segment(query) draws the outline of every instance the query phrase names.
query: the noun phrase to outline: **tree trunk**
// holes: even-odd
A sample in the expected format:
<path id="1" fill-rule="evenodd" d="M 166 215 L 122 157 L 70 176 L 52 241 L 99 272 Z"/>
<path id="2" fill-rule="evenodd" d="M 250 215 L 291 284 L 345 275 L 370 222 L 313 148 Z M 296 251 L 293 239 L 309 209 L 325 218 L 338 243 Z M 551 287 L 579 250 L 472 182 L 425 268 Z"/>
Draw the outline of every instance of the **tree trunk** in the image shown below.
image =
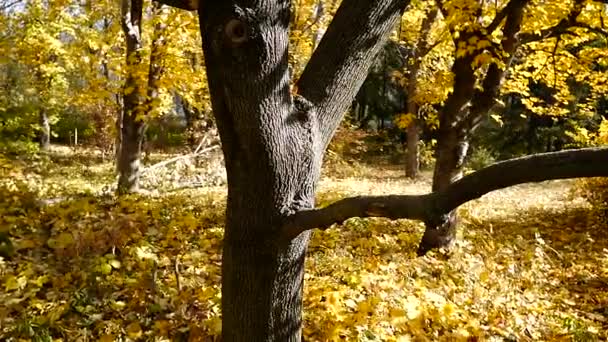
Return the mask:
<path id="1" fill-rule="evenodd" d="M 145 128 L 144 117 L 145 113 L 146 83 L 138 70 L 141 66 L 142 56 L 141 26 L 142 10 L 142 0 L 122 0 L 122 25 L 126 40 L 126 54 L 127 74 L 123 94 L 123 109 L 121 127 L 120 152 L 117 157 L 118 162 L 117 166 L 119 177 L 117 188 L 117 194 L 124 194 L 137 191 L 139 185 L 141 152 Z"/>
<path id="2" fill-rule="evenodd" d="M 274 235 L 281 228 L 283 211 L 293 200 L 295 188 L 286 187 L 278 191 L 276 184 L 270 184 L 264 175 L 253 175 L 242 171 L 232 172 L 226 221 L 226 233 L 224 241 L 222 272 L 223 341 L 301 341 L 302 309 L 302 296 L 305 254 L 310 234 L 302 234 L 291 242 L 287 248 L 280 249 L 273 243 Z M 299 208 L 312 208 L 314 204 L 314 197 L 311 186 L 310 190 L 299 194 Z M 313 170 L 308 174 L 302 172 L 302 178 L 308 178 L 312 184 L 315 177 Z M 289 179 L 289 174 L 279 175 L 284 179 Z M 273 187 L 277 190 L 269 192 Z M 268 195 L 260 196 L 263 192 Z"/>
<path id="3" fill-rule="evenodd" d="M 417 82 L 421 59 L 414 55 L 414 60 L 411 64 L 409 69 L 407 103 L 407 113 L 414 116 L 414 119 L 407 128 L 406 171 L 406 177 L 413 179 L 418 176 L 419 168 L 419 152 L 418 148 L 419 142 L 419 138 L 418 105 L 415 100 L 415 95 L 417 86 Z"/>
<path id="4" fill-rule="evenodd" d="M 407 146 L 406 169 L 406 176 L 409 178 L 417 178 L 419 170 L 419 152 L 418 148 L 419 140 L 419 129 L 420 124 L 418 114 L 418 105 L 415 98 L 417 90 L 418 80 L 422 59 L 430 52 L 431 48 L 428 42 L 431 27 L 438 13 L 438 9 L 433 6 L 425 16 L 421 25 L 419 40 L 414 50 L 411 62 L 409 60 L 408 67 L 407 104 L 407 113 L 414 116 L 414 120 L 407 129 Z"/>
<path id="5" fill-rule="evenodd" d="M 444 130 L 440 132 L 436 153 L 436 162 L 434 170 L 432 191 L 437 192 L 445 189 L 452 183 L 462 178 L 464 161 L 467 155 L 469 143 L 467 137 L 463 134 L 459 134 L 453 130 Z M 426 228 L 419 246 L 418 255 L 423 255 L 428 251 L 435 248 L 451 247 L 455 240 L 458 218 L 455 210 L 449 213 L 442 218 L 426 222 Z"/>
<path id="6" fill-rule="evenodd" d="M 228 196 L 222 264 L 222 336 L 224 341 L 301 341 L 303 271 L 308 234 L 303 234 L 291 242 L 288 247 L 278 248 L 274 241 L 286 215 L 300 209 L 313 207 L 314 190 L 320 172 L 321 150 L 315 140 L 316 124 L 305 102 L 301 103 L 291 97 L 287 57 L 289 12 L 289 3 L 273 1 L 264 5 L 258 4 L 249 10 L 256 14 L 249 17 L 236 3 L 237 13 L 224 2 L 204 2 L 200 11 L 204 51 L 213 108 L 221 138 L 228 179 Z"/>
<path id="7" fill-rule="evenodd" d="M 287 219 L 297 212 L 313 208 L 313 201 L 324 152 L 346 111 L 364 80 L 372 63 L 409 2 L 401 0 L 346 1 L 342 3 L 292 92 L 288 67 L 288 30 L 291 2 L 283 0 L 263 1 L 195 1 L 166 0 L 162 2 L 186 9 L 198 9 L 212 106 L 221 140 L 228 181 L 228 194 L 222 265 L 222 341 L 302 341 L 302 291 L 305 253 L 309 237 L 308 233 L 299 234 L 284 243 L 282 229 Z"/>
<path id="8" fill-rule="evenodd" d="M 121 155 L 122 143 L 122 134 L 124 107 L 123 105 L 118 105 L 117 108 L 115 120 L 115 130 L 114 155 L 116 163 L 115 168 L 116 172 L 120 175 L 120 167 L 119 169 Z M 123 101 L 117 101 L 117 104 L 119 104 Z"/>
<path id="9" fill-rule="evenodd" d="M 121 142 L 120 153 L 118 157 L 118 169 L 119 173 L 118 188 L 118 194 L 124 194 L 138 191 L 139 180 L 141 169 L 141 155 L 144 132 L 144 125 L 142 120 L 136 120 L 134 115 L 127 114 L 129 110 L 127 105 L 125 105 L 125 112 L 123 116 L 121 135 Z M 128 102 L 125 99 L 125 104 Z"/>
<path id="10" fill-rule="evenodd" d="M 406 169 L 406 176 L 409 178 L 415 178 L 418 176 L 419 168 L 419 147 L 418 149 L 419 141 L 419 134 L 418 123 L 415 119 L 407 128 L 407 146 Z"/>
<path id="11" fill-rule="evenodd" d="M 50 145 L 50 139 L 51 133 L 50 122 L 46 110 L 42 109 L 39 114 L 40 125 L 41 127 L 39 138 L 39 146 L 41 150 L 45 151 L 49 149 Z"/>
<path id="12" fill-rule="evenodd" d="M 406 2 L 395 0 L 366 2 L 350 1 L 344 2 L 313 55 L 298 84 L 300 95 L 291 93 L 288 66 L 288 31 L 290 3 L 286 1 L 247 2 L 245 7 L 240 1 L 202 2 L 199 12 L 208 80 L 213 109 L 221 139 L 228 179 L 228 197 L 222 266 L 222 335 L 224 341 L 302 341 L 302 293 L 305 253 L 309 238 L 308 233 L 297 236 L 284 247 L 279 247 L 280 230 L 288 216 L 298 211 L 314 207 L 314 193 L 320 173 L 323 153 L 345 112 L 363 81 L 373 60 L 400 16 Z M 360 16 L 361 27 L 353 26 L 352 19 Z M 349 29 L 358 31 L 345 36 Z"/>

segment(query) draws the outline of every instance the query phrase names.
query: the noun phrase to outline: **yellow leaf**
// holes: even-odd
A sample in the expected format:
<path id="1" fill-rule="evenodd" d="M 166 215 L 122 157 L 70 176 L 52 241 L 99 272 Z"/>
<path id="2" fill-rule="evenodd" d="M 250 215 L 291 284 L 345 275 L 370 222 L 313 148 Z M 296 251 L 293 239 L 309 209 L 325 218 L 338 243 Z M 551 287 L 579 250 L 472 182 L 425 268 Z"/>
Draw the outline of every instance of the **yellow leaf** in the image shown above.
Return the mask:
<path id="1" fill-rule="evenodd" d="M 479 278 L 480 276 L 480 281 L 485 283 L 486 282 L 489 280 L 489 273 L 486 271 L 484 271 L 480 273 Z"/>
<path id="2" fill-rule="evenodd" d="M 21 289 L 25 287 L 27 283 L 27 279 L 25 276 L 19 277 L 13 276 L 9 276 L 7 280 L 6 280 L 4 284 L 5 290 L 6 291 Z"/>
<path id="3" fill-rule="evenodd" d="M 455 312 L 455 308 L 453 304 L 449 303 L 446 303 L 443 307 L 443 311 L 444 315 L 449 316 L 450 316 Z"/>
<path id="4" fill-rule="evenodd" d="M 106 335 L 102 335 L 99 339 L 98 342 L 111 342 L 115 341 L 115 339 L 114 335 L 108 334 L 104 334 Z"/>
<path id="5" fill-rule="evenodd" d="M 108 264 L 112 266 L 113 268 L 118 269 L 122 266 L 121 265 L 120 261 L 116 260 L 117 259 L 113 259 L 108 261 Z"/>
<path id="6" fill-rule="evenodd" d="M 489 116 L 491 116 L 500 126 L 503 126 L 504 123 L 503 122 L 500 116 L 501 115 L 493 114 Z"/>
<path id="7" fill-rule="evenodd" d="M 141 337 L 143 334 L 141 327 L 138 322 L 132 322 L 126 327 L 126 331 L 129 338 L 133 339 L 137 339 Z"/>

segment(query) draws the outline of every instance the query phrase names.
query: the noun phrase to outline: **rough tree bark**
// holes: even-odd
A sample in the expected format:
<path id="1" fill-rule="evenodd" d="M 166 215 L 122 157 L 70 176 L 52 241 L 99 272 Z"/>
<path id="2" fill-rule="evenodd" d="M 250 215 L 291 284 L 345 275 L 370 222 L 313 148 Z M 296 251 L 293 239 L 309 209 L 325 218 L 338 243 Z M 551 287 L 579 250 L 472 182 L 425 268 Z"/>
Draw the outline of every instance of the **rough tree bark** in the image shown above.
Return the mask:
<path id="1" fill-rule="evenodd" d="M 190 10 L 198 8 L 212 105 L 221 139 L 228 179 L 228 193 L 222 263 L 222 341 L 302 341 L 302 291 L 305 253 L 311 228 L 328 226 L 353 216 L 376 216 L 417 218 L 435 226 L 445 221 L 445 216 L 462 202 L 481 196 L 485 192 L 523 182 L 570 177 L 608 175 L 607 149 L 594 149 L 530 157 L 499 164 L 449 185 L 435 193 L 421 196 L 402 196 L 348 199 L 323 209 L 314 209 L 314 197 L 324 152 L 345 112 L 365 78 L 374 58 L 384 44 L 388 34 L 397 22 L 407 2 L 402 0 L 344 0 L 291 94 L 288 67 L 288 32 L 290 0 L 244 1 L 204 1 L 198 7 L 198 2 L 170 0 L 171 5 Z M 529 173 L 532 164 L 540 173 Z"/>
<path id="2" fill-rule="evenodd" d="M 117 189 L 118 195 L 137 191 L 139 183 L 141 160 L 141 154 L 145 125 L 144 118 L 145 112 L 146 86 L 140 71 L 142 58 L 142 41 L 141 32 L 143 4 L 143 0 L 122 0 L 122 16 L 121 20 L 126 42 L 126 55 L 127 73 L 123 93 L 123 110 L 120 131 L 121 136 L 119 153 L 117 157 L 117 167 L 119 175 Z"/>
<path id="3" fill-rule="evenodd" d="M 290 0 L 201 2 L 199 13 L 205 58 L 213 109 L 222 142 L 228 178 L 228 196 L 222 272 L 223 341 L 301 341 L 302 290 L 305 252 L 308 244 L 308 233 L 301 234 L 284 246 L 277 246 L 276 241 L 280 236 L 279 231 L 288 216 L 300 210 L 313 208 L 315 188 L 319 177 L 323 153 L 347 108 L 362 83 L 373 60 L 398 20 L 407 2 L 403 0 L 344 1 L 297 84 L 299 94 L 291 94 L 288 70 L 288 32 Z M 184 2 L 177 7 L 195 9 L 197 4 Z"/>

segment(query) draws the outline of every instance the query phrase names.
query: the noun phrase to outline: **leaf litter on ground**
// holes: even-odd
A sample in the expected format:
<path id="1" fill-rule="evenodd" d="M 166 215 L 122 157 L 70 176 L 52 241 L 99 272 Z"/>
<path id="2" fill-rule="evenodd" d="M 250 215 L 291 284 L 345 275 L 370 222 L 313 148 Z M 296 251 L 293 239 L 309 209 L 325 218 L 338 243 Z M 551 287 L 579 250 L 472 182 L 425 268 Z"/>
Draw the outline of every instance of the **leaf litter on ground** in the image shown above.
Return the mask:
<path id="1" fill-rule="evenodd" d="M 462 220 L 457 245 L 450 252 L 434 252 L 422 258 L 414 257 L 424 227 L 418 221 L 352 218 L 340 226 L 313 233 L 306 266 L 304 297 L 304 333 L 306 341 L 386 341 L 553 340 L 598 341 L 608 339 L 608 247 L 605 224 L 596 218 L 586 202 L 570 192 L 571 180 L 522 185 L 494 192 L 459 208 Z M 0 340 L 68 341 L 167 340 L 216 341 L 221 331 L 220 276 L 225 190 L 219 185 L 150 196 L 134 195 L 119 199 L 95 194 L 111 178 L 112 166 L 101 161 L 64 165 L 50 157 L 34 161 L 18 161 L 0 155 L 0 232 L 9 232 L 15 252 L 0 258 Z M 360 166 L 356 175 L 322 179 L 317 204 L 324 205 L 345 196 L 370 194 L 425 193 L 431 189 L 428 174 L 416 181 L 404 179 L 400 168 L 383 165 L 379 167 Z M 38 199 L 64 195 L 64 200 L 41 206 Z M 85 184 L 91 188 L 91 193 L 79 192 Z"/>

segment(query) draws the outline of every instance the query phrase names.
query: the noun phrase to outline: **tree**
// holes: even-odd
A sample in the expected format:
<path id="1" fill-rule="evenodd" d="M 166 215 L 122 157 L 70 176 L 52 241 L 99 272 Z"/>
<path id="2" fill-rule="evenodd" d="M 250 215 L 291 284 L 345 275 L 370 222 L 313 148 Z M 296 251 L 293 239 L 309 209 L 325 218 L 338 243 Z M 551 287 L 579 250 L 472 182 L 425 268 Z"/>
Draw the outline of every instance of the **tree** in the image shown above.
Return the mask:
<path id="1" fill-rule="evenodd" d="M 146 120 L 160 115 L 170 107 L 174 107 L 174 89 L 178 89 L 183 101 L 187 102 L 189 106 L 202 107 L 200 96 L 196 96 L 204 87 L 199 86 L 191 87 L 179 86 L 183 79 L 192 78 L 203 84 L 205 74 L 192 77 L 197 68 L 196 55 L 188 51 L 181 51 L 179 55 L 173 52 L 179 44 L 186 44 L 192 37 L 189 31 L 193 28 L 192 21 L 170 12 L 159 3 L 153 3 L 151 7 L 151 27 L 149 35 L 149 54 L 143 41 L 146 31 L 143 22 L 143 0 L 123 0 L 122 5 L 122 26 L 126 42 L 126 70 L 124 74 L 123 105 L 120 128 L 120 147 L 117 159 L 117 166 L 119 177 L 117 190 L 119 194 L 129 193 L 137 190 L 139 185 L 141 155 L 145 134 Z M 181 20 L 181 24 L 174 28 L 173 36 L 169 32 L 169 22 Z M 173 84 L 174 88 L 168 89 L 168 84 Z M 179 61 L 182 54 L 186 57 Z M 165 76 L 171 72 L 173 76 Z M 169 40 L 174 40 L 171 46 Z"/>
<path id="2" fill-rule="evenodd" d="M 346 199 L 324 209 L 314 209 L 314 197 L 325 149 L 366 76 L 367 71 L 399 19 L 408 0 L 343 1 L 292 92 L 288 64 L 290 1 L 209 1 L 199 2 L 172 0 L 165 3 L 191 10 L 198 10 L 211 100 L 221 139 L 228 179 L 228 194 L 222 262 L 222 333 L 224 341 L 300 341 L 304 261 L 311 228 L 328 226 L 354 216 L 379 216 L 421 219 L 433 226 L 444 223 L 452 210 L 460 204 L 490 191 L 524 182 L 571 177 L 608 175 L 608 149 L 590 149 L 537 155 L 502 163 L 468 176 L 431 194 L 419 196 L 365 197 Z M 459 140 L 446 139 L 444 148 L 455 149 L 447 144 Z M 444 125 L 444 134 L 454 134 Z"/>
<path id="3" fill-rule="evenodd" d="M 590 1 L 586 11 L 587 0 L 574 0 L 570 2 L 547 2 L 544 9 L 529 7 L 530 0 L 511 0 L 505 3 L 502 8 L 496 9 L 493 18 L 483 14 L 488 11 L 483 1 L 461 0 L 463 1 L 437 1 L 440 10 L 446 20 L 455 49 L 455 57 L 452 67 L 453 79 L 453 89 L 446 100 L 439 114 L 439 130 L 436 154 L 437 159 L 433 177 L 433 191 L 439 191 L 447 187 L 462 176 L 462 171 L 471 136 L 497 103 L 505 76 L 518 53 L 528 44 L 554 39 L 559 40 L 562 35 L 576 35 L 575 30 L 583 28 L 594 36 L 606 34 L 602 29 L 587 22 L 597 5 Z M 456 213 L 452 212 L 439 225 L 427 225 L 419 250 L 420 255 L 433 248 L 447 247 L 455 240 L 457 220 Z M 555 13 L 546 11 L 551 8 Z"/>
<path id="4" fill-rule="evenodd" d="M 19 7 L 16 2 L 7 3 L 5 10 L 9 11 L 7 19 L 5 23 L 6 29 L 3 33 L 3 41 L 11 42 L 0 47 L 4 58 L 2 62 L 7 65 L 8 86 L 7 93 L 15 92 L 2 101 L 9 108 L 28 108 L 25 113 L 16 112 L 17 116 L 31 115 L 36 116 L 38 143 L 42 150 L 49 148 L 51 135 L 51 124 L 55 122 L 59 113 L 69 101 L 66 76 L 72 66 L 72 62 L 66 50 L 67 38 L 71 23 L 71 17 L 49 4 L 39 1 L 33 1 L 22 5 L 22 10 L 13 12 L 10 8 L 14 6 Z M 19 121 L 24 118 L 14 118 Z"/>
<path id="5" fill-rule="evenodd" d="M 438 12 L 437 7 L 431 7 L 424 17 L 420 29 L 420 34 L 407 69 L 407 91 L 408 95 L 407 102 L 407 114 L 415 118 L 410 123 L 407 128 L 407 145 L 406 168 L 406 176 L 410 178 L 417 178 L 419 170 L 419 154 L 418 150 L 420 131 L 418 116 L 419 105 L 416 100 L 417 85 L 419 81 L 418 75 L 419 75 L 423 57 L 429 53 L 433 46 L 428 41 L 429 34 Z"/>
<path id="6" fill-rule="evenodd" d="M 117 157 L 117 166 L 119 177 L 117 189 L 118 193 L 126 193 L 136 191 L 138 187 L 140 168 L 140 161 L 145 125 L 144 121 L 146 94 L 147 89 L 144 76 L 141 71 L 143 60 L 142 22 L 143 0 L 122 0 L 122 26 L 126 44 L 126 60 L 127 70 L 123 94 L 123 110 L 120 131 L 121 136 L 119 153 Z"/>

